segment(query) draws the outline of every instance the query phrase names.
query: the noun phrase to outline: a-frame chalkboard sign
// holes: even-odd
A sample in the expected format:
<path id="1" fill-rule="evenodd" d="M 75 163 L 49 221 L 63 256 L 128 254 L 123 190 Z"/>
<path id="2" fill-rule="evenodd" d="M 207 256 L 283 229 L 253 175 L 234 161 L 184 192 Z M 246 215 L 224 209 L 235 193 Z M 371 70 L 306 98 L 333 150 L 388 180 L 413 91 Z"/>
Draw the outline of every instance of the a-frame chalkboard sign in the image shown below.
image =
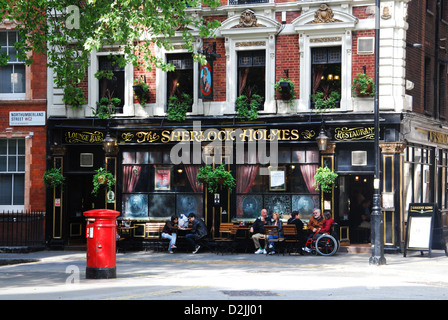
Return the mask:
<path id="1" fill-rule="evenodd" d="M 434 249 L 444 250 L 446 255 L 448 256 L 447 248 L 445 240 L 443 236 L 443 231 L 440 214 L 435 203 L 411 203 L 409 205 L 408 218 L 404 251 L 404 258 L 406 255 L 407 251 L 420 251 L 423 256 L 423 251 L 428 251 L 428 256 L 431 257 L 431 250 Z"/>

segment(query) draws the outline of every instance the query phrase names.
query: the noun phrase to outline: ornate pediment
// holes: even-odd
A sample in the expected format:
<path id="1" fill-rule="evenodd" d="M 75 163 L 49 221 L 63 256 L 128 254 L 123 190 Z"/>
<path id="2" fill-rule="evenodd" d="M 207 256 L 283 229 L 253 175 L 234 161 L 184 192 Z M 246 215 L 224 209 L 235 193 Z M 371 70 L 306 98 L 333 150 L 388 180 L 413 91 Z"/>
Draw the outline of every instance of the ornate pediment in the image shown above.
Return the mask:
<path id="1" fill-rule="evenodd" d="M 315 12 L 314 16 L 314 20 L 311 21 L 306 24 L 326 23 L 342 22 L 342 20 L 336 19 L 334 18 L 334 14 L 332 9 L 325 4 L 322 4 L 320 8 Z"/>
<path id="2" fill-rule="evenodd" d="M 239 24 L 236 25 L 231 28 L 241 28 L 260 27 L 266 27 L 265 25 L 261 24 L 258 23 L 258 20 L 255 14 L 255 12 L 249 9 L 247 9 L 241 13 L 239 20 Z"/>

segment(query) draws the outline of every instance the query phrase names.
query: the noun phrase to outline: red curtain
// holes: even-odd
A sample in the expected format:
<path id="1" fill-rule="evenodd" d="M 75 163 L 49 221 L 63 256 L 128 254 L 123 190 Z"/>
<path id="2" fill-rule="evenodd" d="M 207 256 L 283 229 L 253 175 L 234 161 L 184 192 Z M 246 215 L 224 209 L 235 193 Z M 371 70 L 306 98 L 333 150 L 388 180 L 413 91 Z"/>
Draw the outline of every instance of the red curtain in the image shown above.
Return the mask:
<path id="1" fill-rule="evenodd" d="M 315 182 L 314 177 L 318 167 L 318 165 L 312 164 L 306 164 L 304 165 L 300 165 L 301 172 L 304 180 L 306 184 L 307 188 L 310 193 L 318 193 L 313 186 L 314 182 Z"/>
<path id="2" fill-rule="evenodd" d="M 123 166 L 123 192 L 133 192 L 137 183 L 139 179 L 139 177 L 142 167 L 140 166 Z"/>
<path id="3" fill-rule="evenodd" d="M 256 177 L 258 170 L 258 165 L 239 165 L 237 166 L 237 170 L 236 189 L 237 193 L 248 193 L 252 184 Z"/>
<path id="4" fill-rule="evenodd" d="M 184 167 L 187 177 L 192 188 L 194 192 L 202 192 L 203 190 L 203 185 L 197 183 L 197 178 L 196 180 L 197 174 L 198 173 L 201 166 L 199 165 L 185 165 Z"/>

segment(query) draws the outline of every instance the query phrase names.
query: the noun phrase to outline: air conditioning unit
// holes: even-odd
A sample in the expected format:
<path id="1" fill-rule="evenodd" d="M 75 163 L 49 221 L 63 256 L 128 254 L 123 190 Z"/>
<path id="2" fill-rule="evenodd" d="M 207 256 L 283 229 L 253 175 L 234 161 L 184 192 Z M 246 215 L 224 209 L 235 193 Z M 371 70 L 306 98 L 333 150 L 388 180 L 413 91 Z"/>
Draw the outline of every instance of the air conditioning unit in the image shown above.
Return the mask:
<path id="1" fill-rule="evenodd" d="M 374 38 L 372 37 L 365 37 L 363 38 L 358 38 L 358 42 L 357 53 L 360 54 L 373 54 L 374 52 Z"/>
<path id="2" fill-rule="evenodd" d="M 80 167 L 93 167 L 93 153 L 80 153 Z"/>

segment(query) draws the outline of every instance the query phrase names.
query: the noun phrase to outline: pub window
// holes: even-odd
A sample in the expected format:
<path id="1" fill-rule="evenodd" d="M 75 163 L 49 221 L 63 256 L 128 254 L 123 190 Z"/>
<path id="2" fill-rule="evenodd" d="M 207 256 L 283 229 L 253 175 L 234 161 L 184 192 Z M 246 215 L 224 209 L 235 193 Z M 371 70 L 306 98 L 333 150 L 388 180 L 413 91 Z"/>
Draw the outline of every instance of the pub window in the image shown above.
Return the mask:
<path id="1" fill-rule="evenodd" d="M 265 166 L 251 162 L 243 164 L 238 164 L 236 168 L 237 218 L 242 219 L 252 219 L 258 216 L 262 208 L 267 208 L 269 215 L 276 211 L 286 217 L 291 211 L 300 210 L 303 218 L 308 219 L 312 214 L 313 208 L 319 205 L 319 192 L 313 187 L 314 181 L 314 175 L 319 165 L 319 153 L 317 149 L 311 148 L 288 148 L 280 147 L 278 150 L 278 166 L 277 171 L 284 171 L 284 184 L 279 188 L 273 188 L 269 175 L 261 175 L 260 172 Z M 250 161 L 250 154 L 244 157 Z"/>
<path id="2" fill-rule="evenodd" d="M 116 98 L 120 99 L 120 103 L 115 106 L 115 113 L 123 113 L 125 85 L 125 74 L 124 67 L 119 66 L 117 59 L 120 57 L 104 56 L 98 56 L 99 67 L 99 71 L 108 72 L 110 76 L 102 76 L 99 80 L 99 99 L 105 98 L 109 99 Z"/>
<path id="3" fill-rule="evenodd" d="M 264 99 L 265 97 L 265 82 L 266 84 L 265 75 L 266 55 L 265 50 L 259 50 L 255 51 L 242 51 L 238 52 L 238 96 L 244 95 L 250 98 L 252 95 L 256 94 L 260 96 Z M 258 108 L 263 110 L 263 104 Z"/>
<path id="4" fill-rule="evenodd" d="M 322 92 L 324 100 L 330 97 L 332 92 L 336 92 L 339 96 L 336 102 L 336 107 L 339 107 L 339 102 L 341 90 L 341 49 L 340 45 L 335 47 L 319 47 L 311 49 L 312 61 L 312 71 L 311 76 L 312 90 L 311 94 L 313 95 Z"/>
<path id="5" fill-rule="evenodd" d="M 183 53 L 179 54 L 167 54 L 167 62 L 175 66 L 175 70 L 167 73 L 167 102 L 171 96 L 175 96 L 181 100 L 183 94 L 188 94 L 191 100 L 193 97 L 193 84 L 194 80 L 193 65 L 194 65 L 192 55 L 189 53 Z M 187 111 L 192 113 L 192 106 L 190 105 Z"/>
<path id="6" fill-rule="evenodd" d="M 24 203 L 25 181 L 25 139 L 1 139 L 0 142 L 0 209 L 5 210 L 23 210 Z"/>
<path id="7" fill-rule="evenodd" d="M 7 56 L 7 64 L 3 66 L 0 66 L 0 97 L 3 95 L 11 95 L 17 96 L 17 94 L 22 94 L 24 98 L 25 88 L 25 65 L 24 61 L 19 59 L 14 44 L 20 39 L 17 31 L 2 31 L 0 34 L 0 56 L 5 55 Z"/>
<path id="8" fill-rule="evenodd" d="M 176 165 L 172 164 L 170 158 L 170 148 L 164 148 L 150 147 L 150 151 L 142 151 L 128 150 L 123 152 L 122 169 L 122 217 L 133 219 L 159 220 L 163 221 L 174 215 L 180 216 L 182 214 L 188 215 L 188 213 L 193 212 L 199 217 L 203 217 L 203 186 L 196 183 L 196 176 L 201 166 L 199 165 L 188 165 L 184 164 Z"/>

